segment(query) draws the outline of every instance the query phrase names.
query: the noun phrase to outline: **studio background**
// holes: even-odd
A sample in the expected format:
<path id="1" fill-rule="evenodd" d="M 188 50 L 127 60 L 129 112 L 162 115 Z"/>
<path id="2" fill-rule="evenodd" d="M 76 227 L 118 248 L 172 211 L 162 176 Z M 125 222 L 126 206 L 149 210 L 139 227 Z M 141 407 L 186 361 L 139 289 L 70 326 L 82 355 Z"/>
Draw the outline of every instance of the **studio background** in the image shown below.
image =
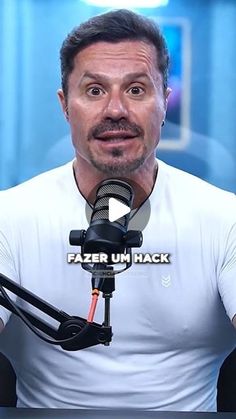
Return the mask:
<path id="1" fill-rule="evenodd" d="M 79 0 L 1 0 L 0 7 L 0 189 L 4 189 L 22 182 L 39 173 L 64 163 L 73 158 L 74 153 L 70 142 L 69 128 L 63 117 L 55 92 L 60 86 L 60 74 L 59 51 L 62 41 L 70 30 L 81 22 L 96 14 L 104 12 L 109 8 L 98 7 Z M 167 22 L 177 22 L 183 29 L 183 37 L 178 39 L 166 29 L 171 50 L 175 52 L 172 58 L 172 74 L 177 66 L 180 71 L 179 85 L 173 77 L 173 101 L 181 95 L 181 111 L 185 114 L 178 120 L 168 120 L 163 130 L 163 139 L 157 154 L 163 160 L 198 176 L 222 188 L 236 192 L 236 121 L 235 114 L 236 104 L 235 85 L 236 51 L 235 47 L 236 31 L 236 0 L 169 0 L 168 5 L 154 8 L 136 8 L 135 10 L 145 15 L 154 17 L 156 21 L 165 26 Z M 184 141 L 178 142 L 180 132 Z"/>

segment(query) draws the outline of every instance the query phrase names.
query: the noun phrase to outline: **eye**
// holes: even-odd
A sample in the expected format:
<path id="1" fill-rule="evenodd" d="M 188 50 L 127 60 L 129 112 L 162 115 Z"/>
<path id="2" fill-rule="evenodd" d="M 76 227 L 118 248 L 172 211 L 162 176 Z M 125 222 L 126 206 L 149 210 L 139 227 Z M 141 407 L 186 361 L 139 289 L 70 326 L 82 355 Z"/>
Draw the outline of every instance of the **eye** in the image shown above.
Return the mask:
<path id="1" fill-rule="evenodd" d="M 139 96 L 143 94 L 144 93 L 144 89 L 140 86 L 135 86 L 131 87 L 128 91 L 130 93 L 135 96 Z"/>
<path id="2" fill-rule="evenodd" d="M 88 95 L 93 96 L 99 96 L 103 94 L 104 94 L 104 92 L 100 87 L 94 86 L 92 87 L 90 87 L 87 91 Z"/>

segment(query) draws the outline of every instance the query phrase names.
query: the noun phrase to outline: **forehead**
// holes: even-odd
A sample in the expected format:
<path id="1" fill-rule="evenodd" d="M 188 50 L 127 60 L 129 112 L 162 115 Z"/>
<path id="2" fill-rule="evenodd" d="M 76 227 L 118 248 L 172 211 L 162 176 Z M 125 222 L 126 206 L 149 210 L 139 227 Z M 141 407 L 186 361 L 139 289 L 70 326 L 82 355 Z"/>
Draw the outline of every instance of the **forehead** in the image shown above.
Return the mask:
<path id="1" fill-rule="evenodd" d="M 78 72 L 82 75 L 85 71 L 94 72 L 100 72 L 98 71 L 108 74 L 119 72 L 139 71 L 148 73 L 154 77 L 158 73 L 157 64 L 157 55 L 155 46 L 144 41 L 122 41 L 117 43 L 105 42 L 97 42 L 85 48 L 76 55 L 74 61 L 74 71 Z"/>

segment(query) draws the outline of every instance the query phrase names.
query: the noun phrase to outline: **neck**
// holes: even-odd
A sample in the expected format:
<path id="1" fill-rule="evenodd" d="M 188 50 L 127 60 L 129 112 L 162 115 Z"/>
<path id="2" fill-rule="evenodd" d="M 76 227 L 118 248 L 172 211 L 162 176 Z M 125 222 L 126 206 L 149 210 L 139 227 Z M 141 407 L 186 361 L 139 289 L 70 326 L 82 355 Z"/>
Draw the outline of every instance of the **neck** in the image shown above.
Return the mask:
<path id="1" fill-rule="evenodd" d="M 117 176 L 112 178 L 116 178 L 126 181 L 131 184 L 134 190 L 134 199 L 133 208 L 138 208 L 147 198 L 150 194 L 152 190 L 155 183 L 156 178 L 158 169 L 157 163 L 154 157 L 147 160 L 139 169 L 132 173 L 126 176 L 122 177 Z M 94 203 L 96 196 L 96 189 L 97 185 L 103 181 L 113 177 L 102 173 L 95 168 L 90 163 L 83 159 L 77 156 L 77 157 L 73 164 L 75 180 L 77 184 L 79 190 L 86 200 L 92 204 Z"/>

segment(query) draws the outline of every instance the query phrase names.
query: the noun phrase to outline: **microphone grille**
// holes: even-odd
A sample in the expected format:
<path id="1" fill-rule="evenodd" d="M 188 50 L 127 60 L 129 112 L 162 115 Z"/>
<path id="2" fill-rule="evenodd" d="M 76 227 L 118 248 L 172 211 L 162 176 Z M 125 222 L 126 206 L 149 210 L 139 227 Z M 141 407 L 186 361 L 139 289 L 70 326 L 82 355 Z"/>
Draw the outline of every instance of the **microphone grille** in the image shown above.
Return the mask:
<path id="1" fill-rule="evenodd" d="M 132 208 L 133 194 L 133 190 L 131 186 L 126 182 L 114 179 L 104 181 L 98 188 L 94 206 L 94 210 L 90 220 L 93 222 L 99 220 L 109 220 L 109 199 L 112 197 L 118 200 L 122 203 Z M 130 214 L 125 215 L 127 216 L 122 216 L 121 218 L 116 220 L 117 223 L 125 227 L 127 225 Z"/>
<path id="2" fill-rule="evenodd" d="M 103 219 L 107 220 L 109 218 L 109 214 L 108 207 L 107 208 L 99 209 L 96 208 L 96 213 L 95 211 L 92 217 L 92 221 Z"/>
<path id="3" fill-rule="evenodd" d="M 114 183 L 110 184 L 107 184 L 100 187 L 98 191 L 97 196 L 105 195 L 107 194 L 111 194 L 118 195 L 121 199 L 122 197 L 130 201 L 132 198 L 132 194 L 130 190 L 125 188 L 123 185 L 119 185 Z"/>
<path id="4" fill-rule="evenodd" d="M 92 221 L 101 220 L 108 220 L 109 218 L 109 212 L 108 208 L 106 209 L 98 210 L 93 214 Z M 124 216 L 119 219 L 116 220 L 117 223 L 123 226 L 125 226 L 126 222 L 126 217 Z"/>
<path id="5" fill-rule="evenodd" d="M 108 204 L 108 198 L 107 196 L 105 197 L 102 196 L 101 198 L 97 199 L 96 205 L 96 209 L 99 209 L 100 207 L 107 206 Z"/>

